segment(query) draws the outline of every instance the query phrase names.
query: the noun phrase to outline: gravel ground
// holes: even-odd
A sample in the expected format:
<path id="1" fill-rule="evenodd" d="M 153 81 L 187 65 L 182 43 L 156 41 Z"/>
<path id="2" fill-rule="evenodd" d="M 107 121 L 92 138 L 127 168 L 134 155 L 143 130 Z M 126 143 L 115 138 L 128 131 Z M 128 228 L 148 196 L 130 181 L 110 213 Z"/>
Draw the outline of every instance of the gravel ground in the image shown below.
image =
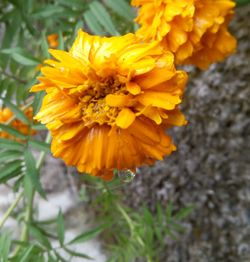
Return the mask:
<path id="1" fill-rule="evenodd" d="M 203 72 L 187 68 L 191 74 L 189 85 L 186 94 L 183 109 L 189 121 L 187 126 L 170 130 L 179 149 L 164 161 L 157 163 L 153 168 L 144 168 L 140 170 L 134 180 L 125 190 L 127 202 L 133 207 L 137 207 L 146 202 L 153 210 L 156 202 L 160 200 L 164 205 L 173 200 L 175 208 L 178 209 L 191 203 L 196 204 L 196 209 L 187 221 L 187 233 L 176 241 L 170 240 L 162 261 L 173 262 L 242 262 L 250 261 L 250 143 L 250 59 L 250 5 L 237 10 L 236 16 L 232 24 L 232 31 L 239 41 L 237 53 L 223 63 L 211 66 L 208 71 Z"/>

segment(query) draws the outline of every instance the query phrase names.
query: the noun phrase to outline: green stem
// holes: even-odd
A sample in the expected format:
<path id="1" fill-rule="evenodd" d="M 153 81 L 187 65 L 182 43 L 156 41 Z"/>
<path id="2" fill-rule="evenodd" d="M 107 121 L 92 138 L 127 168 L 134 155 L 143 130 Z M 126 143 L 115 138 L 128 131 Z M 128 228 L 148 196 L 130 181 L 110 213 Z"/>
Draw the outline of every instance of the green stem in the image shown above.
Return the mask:
<path id="1" fill-rule="evenodd" d="M 116 205 L 118 209 L 121 213 L 127 222 L 128 225 L 130 229 L 131 235 L 133 236 L 135 231 L 134 230 L 134 224 L 132 220 L 126 212 L 122 207 L 120 204 L 116 203 Z M 141 246 L 144 247 L 145 245 L 143 241 L 139 235 L 136 235 L 136 238 Z"/>
<path id="2" fill-rule="evenodd" d="M 18 204 L 22 197 L 24 193 L 23 190 L 21 193 L 20 191 L 18 195 L 17 196 L 17 197 L 8 209 L 1 220 L 0 221 L 0 228 L 2 228 L 4 224 L 11 214 L 15 208 Z"/>

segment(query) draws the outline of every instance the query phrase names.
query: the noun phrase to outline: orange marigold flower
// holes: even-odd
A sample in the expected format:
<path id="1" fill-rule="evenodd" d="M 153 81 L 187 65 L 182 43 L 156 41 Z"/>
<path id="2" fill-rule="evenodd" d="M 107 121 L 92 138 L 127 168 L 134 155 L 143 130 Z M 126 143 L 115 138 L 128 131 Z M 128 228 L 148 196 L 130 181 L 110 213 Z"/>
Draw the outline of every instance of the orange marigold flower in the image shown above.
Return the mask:
<path id="1" fill-rule="evenodd" d="M 47 40 L 49 44 L 50 48 L 57 48 L 59 44 L 58 41 L 58 34 L 51 34 L 47 36 Z"/>
<path id="2" fill-rule="evenodd" d="M 40 83 L 32 87 L 32 91 L 47 90 L 40 111 L 35 118 L 45 124 L 51 132 L 52 138 L 52 152 L 55 157 L 60 157 L 69 165 L 76 166 L 80 172 L 84 172 L 107 179 L 112 178 L 114 169 L 122 170 L 133 169 L 144 164 L 151 164 L 169 154 L 175 149 L 170 137 L 165 134 L 165 129 L 174 125 L 183 125 L 187 121 L 177 107 L 180 102 L 187 79 L 187 74 L 182 71 L 177 71 L 174 66 L 174 59 L 171 53 L 163 50 L 157 43 L 138 43 L 138 39 L 132 33 L 119 37 L 108 37 L 91 36 L 79 30 L 78 36 L 69 52 L 58 50 L 49 50 L 56 60 L 45 60 L 47 65 L 41 69 L 43 76 L 39 77 Z"/>
<path id="3" fill-rule="evenodd" d="M 136 20 L 141 26 L 136 33 L 140 38 L 146 41 L 150 41 L 155 40 L 160 41 L 164 48 L 174 53 L 177 64 L 193 64 L 202 69 L 204 69 L 214 62 L 222 61 L 226 57 L 235 51 L 236 45 L 236 39 L 229 33 L 227 28 L 233 14 L 233 9 L 235 5 L 234 1 L 228 0 L 132 0 L 132 5 L 141 7 Z"/>
<path id="4" fill-rule="evenodd" d="M 10 123 L 12 128 L 16 129 L 17 130 L 21 133 L 25 135 L 29 135 L 30 134 L 34 135 L 36 132 L 35 130 L 30 130 L 30 128 L 29 126 L 18 119 L 15 119 Z M 13 113 L 9 108 L 5 107 L 5 108 L 0 109 L 0 123 L 6 124 L 12 118 L 14 114 Z M 33 117 L 33 109 L 34 108 L 30 107 L 29 108 L 24 111 L 26 112 L 24 112 L 27 117 L 27 118 L 31 120 Z M 16 139 L 11 135 L 7 133 L 7 132 L 1 131 L 0 133 L 0 137 L 3 138 L 7 138 Z"/>

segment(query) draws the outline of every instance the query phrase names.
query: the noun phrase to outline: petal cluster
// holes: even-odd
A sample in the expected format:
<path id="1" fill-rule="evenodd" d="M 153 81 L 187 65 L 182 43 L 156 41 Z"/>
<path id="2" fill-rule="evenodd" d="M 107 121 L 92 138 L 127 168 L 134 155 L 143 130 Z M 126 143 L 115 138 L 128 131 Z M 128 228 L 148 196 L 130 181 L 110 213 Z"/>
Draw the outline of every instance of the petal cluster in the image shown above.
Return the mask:
<path id="1" fill-rule="evenodd" d="M 34 134 L 36 133 L 35 130 L 31 130 L 29 126 L 18 119 L 16 119 L 11 122 L 11 127 L 17 130 L 21 133 L 25 135 Z M 0 123 L 2 124 L 6 124 L 14 115 L 12 111 L 8 108 L 7 107 L 0 109 Z M 30 107 L 24 111 L 27 118 L 31 120 L 33 117 L 33 111 L 32 107 Z M 0 133 L 0 137 L 3 138 L 9 138 L 13 139 L 14 137 L 6 132 L 2 131 Z"/>
<path id="2" fill-rule="evenodd" d="M 140 43 L 135 35 L 129 34 L 119 37 L 108 37 L 91 36 L 80 30 L 76 39 L 70 51 L 49 50 L 54 58 L 45 61 L 46 66 L 41 69 L 42 75 L 39 79 L 40 83 L 32 87 L 33 92 L 45 90 L 46 94 L 39 112 L 35 118 L 45 124 L 52 134 L 52 152 L 55 157 L 61 158 L 69 165 L 76 166 L 79 171 L 88 173 L 107 179 L 112 178 L 114 169 L 123 170 L 129 169 L 133 170 L 143 164 L 151 164 L 169 154 L 175 149 L 171 139 L 165 132 L 166 128 L 183 125 L 187 122 L 178 107 L 181 101 L 188 75 L 183 71 L 176 70 L 174 66 L 174 57 L 172 53 L 163 50 L 157 42 L 145 43 Z"/>
<path id="3" fill-rule="evenodd" d="M 141 26 L 136 33 L 143 40 L 148 41 L 157 40 L 167 49 L 175 54 L 176 64 L 193 64 L 202 69 L 206 68 L 211 64 L 222 60 L 235 51 L 236 45 L 236 39 L 228 32 L 228 23 L 230 22 L 235 4 L 233 0 L 132 0 L 132 5 L 140 7 L 136 20 Z"/>

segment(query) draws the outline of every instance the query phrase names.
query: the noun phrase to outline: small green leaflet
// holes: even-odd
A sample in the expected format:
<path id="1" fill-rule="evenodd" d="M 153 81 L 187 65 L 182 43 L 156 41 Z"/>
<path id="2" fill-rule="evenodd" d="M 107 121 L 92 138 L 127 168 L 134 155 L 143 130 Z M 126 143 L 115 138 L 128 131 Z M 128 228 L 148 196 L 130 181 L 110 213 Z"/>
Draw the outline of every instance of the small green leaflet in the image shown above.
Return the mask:
<path id="1" fill-rule="evenodd" d="M 26 173 L 28 177 L 29 177 L 34 187 L 39 194 L 45 199 L 46 199 L 46 195 L 41 185 L 41 183 L 39 177 L 39 172 L 36 167 L 36 162 L 32 154 L 29 150 L 30 149 L 26 149 L 24 153 L 25 163 L 26 169 Z"/>
<path id="2" fill-rule="evenodd" d="M 92 1 L 89 6 L 89 7 L 92 12 L 94 16 L 105 29 L 106 31 L 112 35 L 119 35 L 119 33 L 117 32 L 115 27 L 108 12 L 107 11 L 103 6 L 102 4 L 96 1 Z"/>

